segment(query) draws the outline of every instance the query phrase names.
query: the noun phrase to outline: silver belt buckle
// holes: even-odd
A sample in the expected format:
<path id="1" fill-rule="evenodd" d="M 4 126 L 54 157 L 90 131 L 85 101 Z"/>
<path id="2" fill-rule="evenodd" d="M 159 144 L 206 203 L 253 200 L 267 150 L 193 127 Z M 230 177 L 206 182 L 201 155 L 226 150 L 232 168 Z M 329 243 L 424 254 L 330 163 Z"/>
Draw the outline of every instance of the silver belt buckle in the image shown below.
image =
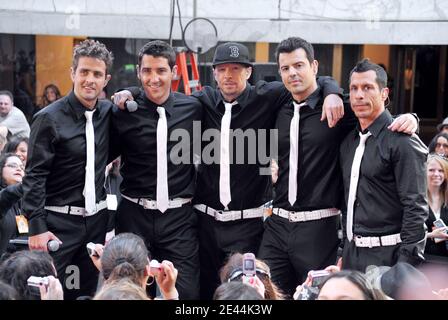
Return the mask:
<path id="1" fill-rule="evenodd" d="M 357 235 L 356 237 L 355 244 L 355 246 L 357 241 L 361 247 L 362 246 L 364 245 L 364 240 L 361 236 Z"/>
<path id="2" fill-rule="evenodd" d="M 218 216 L 222 216 L 222 210 L 215 210 L 214 216 L 215 220 L 219 221 Z"/>
<path id="3" fill-rule="evenodd" d="M 288 221 L 291 222 L 296 222 L 293 220 L 294 214 L 294 212 L 292 211 L 288 211 Z"/>

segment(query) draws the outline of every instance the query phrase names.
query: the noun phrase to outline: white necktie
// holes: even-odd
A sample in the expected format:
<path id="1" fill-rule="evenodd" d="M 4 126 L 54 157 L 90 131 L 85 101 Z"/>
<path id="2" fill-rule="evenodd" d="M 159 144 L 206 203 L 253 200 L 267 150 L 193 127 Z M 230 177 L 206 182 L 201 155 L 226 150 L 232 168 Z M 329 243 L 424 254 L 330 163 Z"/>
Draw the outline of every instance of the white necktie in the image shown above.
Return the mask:
<path id="1" fill-rule="evenodd" d="M 347 237 L 350 242 L 353 238 L 353 222 L 354 204 L 356 199 L 357 187 L 359 179 L 359 175 L 360 167 L 365 148 L 365 144 L 367 139 L 371 135 L 370 131 L 363 135 L 360 131 L 360 141 L 358 146 L 356 149 L 352 165 L 351 172 L 350 181 L 348 202 L 347 209 Z"/>
<path id="2" fill-rule="evenodd" d="M 230 181 L 230 155 L 229 151 L 230 143 L 229 133 L 230 135 L 231 114 L 231 110 L 233 105 L 237 104 L 237 100 L 232 103 L 228 103 L 224 102 L 225 110 L 224 116 L 221 121 L 220 144 L 220 178 L 219 183 L 220 201 L 226 209 L 231 200 Z"/>
<path id="3" fill-rule="evenodd" d="M 167 210 L 169 201 L 168 194 L 167 164 L 167 121 L 164 107 L 157 107 L 157 111 L 159 115 L 159 118 L 157 126 L 157 192 L 156 196 L 157 208 L 159 211 L 164 212 Z"/>
<path id="4" fill-rule="evenodd" d="M 85 180 L 85 184 L 83 192 L 85 199 L 85 208 L 88 213 L 93 213 L 96 208 L 96 201 L 95 178 L 95 148 L 93 120 L 93 115 L 95 110 L 91 111 L 85 111 L 86 122 L 86 126 L 85 130 L 86 134 L 86 157 Z"/>
<path id="5" fill-rule="evenodd" d="M 302 106 L 306 105 L 306 101 L 299 104 L 293 101 L 294 109 L 294 114 L 290 124 L 290 143 L 289 166 L 289 173 L 288 196 L 288 200 L 292 207 L 296 201 L 297 195 L 297 183 L 298 161 L 299 139 L 299 125 L 300 115 L 299 111 Z"/>

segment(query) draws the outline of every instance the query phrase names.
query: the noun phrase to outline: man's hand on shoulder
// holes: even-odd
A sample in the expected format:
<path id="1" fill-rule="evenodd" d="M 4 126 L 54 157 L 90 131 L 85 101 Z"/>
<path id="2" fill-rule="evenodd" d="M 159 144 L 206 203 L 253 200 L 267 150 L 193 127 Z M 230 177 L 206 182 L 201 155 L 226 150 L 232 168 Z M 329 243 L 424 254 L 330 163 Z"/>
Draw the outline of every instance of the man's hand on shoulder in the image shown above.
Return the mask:
<path id="1" fill-rule="evenodd" d="M 344 115 L 344 105 L 342 100 L 339 95 L 335 94 L 330 94 L 325 98 L 322 110 L 322 115 L 320 120 L 323 121 L 327 118 L 328 125 L 330 128 L 334 127 L 337 123 Z"/>
<path id="2" fill-rule="evenodd" d="M 121 90 L 123 91 L 116 92 L 111 98 L 114 104 L 118 106 L 121 110 L 126 110 L 125 102 L 129 100 L 129 101 L 133 101 L 134 99 L 131 92 L 127 90 Z"/>

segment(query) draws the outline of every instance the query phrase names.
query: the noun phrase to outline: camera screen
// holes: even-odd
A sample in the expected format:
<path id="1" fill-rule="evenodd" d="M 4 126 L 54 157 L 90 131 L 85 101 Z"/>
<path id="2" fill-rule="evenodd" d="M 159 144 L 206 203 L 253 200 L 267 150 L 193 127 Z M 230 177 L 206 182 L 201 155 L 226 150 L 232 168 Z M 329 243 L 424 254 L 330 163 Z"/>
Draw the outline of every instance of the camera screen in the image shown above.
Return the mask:
<path id="1" fill-rule="evenodd" d="M 244 260 L 244 269 L 249 270 L 253 270 L 255 268 L 254 263 L 254 261 L 252 260 Z"/>
<path id="2" fill-rule="evenodd" d="M 317 276 L 319 277 L 314 277 L 312 280 L 312 287 L 319 287 L 324 281 L 329 276 Z"/>

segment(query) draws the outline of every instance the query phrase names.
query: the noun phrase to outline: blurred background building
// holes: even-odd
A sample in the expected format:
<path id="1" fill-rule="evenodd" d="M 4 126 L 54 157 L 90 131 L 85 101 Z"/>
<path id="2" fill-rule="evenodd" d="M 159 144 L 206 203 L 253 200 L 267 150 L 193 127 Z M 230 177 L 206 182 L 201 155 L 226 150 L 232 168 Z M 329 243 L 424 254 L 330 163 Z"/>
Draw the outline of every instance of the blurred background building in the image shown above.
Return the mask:
<path id="1" fill-rule="evenodd" d="M 214 85 L 210 66 L 215 42 L 238 41 L 247 45 L 256 64 L 251 81 L 263 79 L 269 81 L 279 79 L 274 54 L 277 43 L 288 36 L 300 36 L 314 44 L 320 75 L 332 75 L 347 90 L 349 72 L 357 61 L 365 57 L 384 65 L 389 75 L 392 92 L 390 107 L 393 113 L 416 112 L 421 120 L 421 135 L 426 144 L 434 134 L 437 126 L 448 114 L 448 71 L 447 56 L 448 34 L 448 0 L 211 0 L 38 0 L 0 0 L 0 89 L 8 89 L 14 93 L 16 106 L 27 112 L 39 103 L 44 87 L 50 83 L 56 84 L 64 95 L 72 89 L 69 73 L 73 45 L 87 37 L 103 41 L 115 56 L 115 62 L 108 90 L 109 95 L 117 89 L 136 84 L 135 67 L 139 48 L 149 40 L 160 39 L 172 42 L 173 46 L 184 46 L 183 31 L 192 43 L 204 49 L 198 56 L 201 84 Z M 195 18 L 208 18 L 212 24 L 197 24 L 190 22 Z M 217 34 L 203 33 L 209 28 Z"/>

